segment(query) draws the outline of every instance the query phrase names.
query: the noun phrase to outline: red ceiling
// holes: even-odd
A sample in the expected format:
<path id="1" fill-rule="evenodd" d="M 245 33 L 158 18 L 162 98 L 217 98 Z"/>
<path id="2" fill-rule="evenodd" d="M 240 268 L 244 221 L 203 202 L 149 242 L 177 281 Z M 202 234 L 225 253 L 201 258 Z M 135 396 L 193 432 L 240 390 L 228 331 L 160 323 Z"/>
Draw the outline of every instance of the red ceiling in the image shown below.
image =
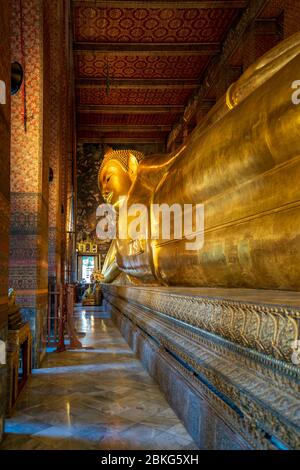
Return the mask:
<path id="1" fill-rule="evenodd" d="M 219 8 L 216 1 L 207 1 L 205 8 L 183 8 L 184 2 L 178 2 L 171 8 L 167 3 L 175 3 L 169 0 L 156 2 L 156 7 L 149 8 L 150 2 L 136 2 L 140 5 L 144 3 L 144 8 L 133 8 L 130 1 L 131 8 L 126 8 L 126 1 L 117 3 L 123 8 L 111 7 L 108 0 L 106 9 L 101 3 L 74 0 L 74 36 L 75 48 L 74 57 L 77 88 L 76 92 L 77 106 L 100 106 L 90 112 L 87 108 L 84 113 L 78 108 L 77 122 L 79 138 L 85 139 L 105 135 L 108 139 L 128 137 L 129 142 L 135 139 L 166 139 L 166 129 L 150 133 L 146 126 L 170 126 L 181 117 L 170 111 L 170 106 L 184 106 L 193 92 L 193 88 L 187 88 L 185 80 L 201 80 L 202 75 L 211 58 L 211 52 L 202 47 L 208 44 L 221 46 L 222 42 L 232 25 L 236 21 L 243 10 L 231 7 Z M 119 109 L 117 114 L 103 114 L 103 107 L 107 105 L 123 106 L 127 109 Z M 145 112 L 139 106 L 151 106 L 153 113 Z M 105 81 L 109 81 L 109 93 L 107 94 Z M 155 51 L 150 49 L 154 44 L 158 45 Z M 155 112 L 155 106 L 160 106 L 159 112 Z M 85 126 L 93 126 L 90 130 L 86 131 Z M 116 125 L 115 133 L 111 130 Z"/>
<path id="2" fill-rule="evenodd" d="M 165 42 L 169 43 L 186 42 L 220 42 L 236 14 L 236 9 L 188 9 L 180 8 L 176 9 L 166 8 L 162 9 L 140 8 L 135 9 L 77 7 L 75 11 L 75 18 L 76 40 L 81 41 L 106 42 Z"/>
<path id="3" fill-rule="evenodd" d="M 108 95 L 105 89 L 97 88 L 81 88 L 77 89 L 77 103 L 80 105 L 168 105 L 184 105 L 187 101 L 191 93 L 191 89 L 178 89 L 174 94 L 174 90 L 165 88 L 161 89 L 127 89 L 113 88 L 112 87 Z"/>
<path id="4" fill-rule="evenodd" d="M 87 125 L 97 125 L 101 126 L 110 125 L 108 126 L 115 125 L 117 126 L 122 125 L 143 126 L 148 125 L 172 125 L 176 117 L 176 113 L 142 114 L 127 114 L 123 113 L 113 114 L 87 113 L 79 113 L 78 117 L 79 123 L 84 126 Z"/>
<path id="5" fill-rule="evenodd" d="M 132 131 L 130 134 L 130 136 L 136 139 L 144 139 L 142 138 L 158 139 L 165 138 L 168 132 L 164 131 L 145 131 L 141 134 L 140 132 Z M 106 131 L 101 135 L 106 135 L 104 136 L 109 139 L 124 138 L 128 137 L 126 131 Z M 99 132 L 91 130 L 83 130 L 79 133 L 80 138 L 94 139 L 99 137 Z"/>
<path id="6" fill-rule="evenodd" d="M 208 57 L 186 56 L 185 57 L 175 56 L 111 56 L 105 57 L 96 53 L 82 53 L 77 55 L 76 59 L 76 68 L 78 72 L 78 77 L 89 78 L 93 77 L 100 78 L 105 78 L 106 63 L 109 67 L 109 73 L 112 78 L 136 78 L 134 79 L 173 78 L 199 78 L 203 69 L 208 61 Z"/>

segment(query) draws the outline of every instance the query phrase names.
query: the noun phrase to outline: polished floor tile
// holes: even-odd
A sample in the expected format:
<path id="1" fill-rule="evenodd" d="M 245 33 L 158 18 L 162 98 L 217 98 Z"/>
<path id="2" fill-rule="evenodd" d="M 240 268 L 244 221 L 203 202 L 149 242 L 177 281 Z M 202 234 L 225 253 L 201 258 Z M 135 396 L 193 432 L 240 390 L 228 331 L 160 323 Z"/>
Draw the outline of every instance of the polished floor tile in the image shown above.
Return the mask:
<path id="1" fill-rule="evenodd" d="M 142 366 L 105 312 L 94 309 L 76 309 L 76 329 L 86 335 L 81 340 L 85 349 L 48 354 L 41 369 L 34 370 L 31 379 L 19 398 L 13 417 L 6 420 L 5 436 L 0 449 L 38 450 L 43 449 L 101 449 L 105 450 L 146 449 L 196 449 L 195 444 L 177 417 L 164 398 L 158 387 Z"/>

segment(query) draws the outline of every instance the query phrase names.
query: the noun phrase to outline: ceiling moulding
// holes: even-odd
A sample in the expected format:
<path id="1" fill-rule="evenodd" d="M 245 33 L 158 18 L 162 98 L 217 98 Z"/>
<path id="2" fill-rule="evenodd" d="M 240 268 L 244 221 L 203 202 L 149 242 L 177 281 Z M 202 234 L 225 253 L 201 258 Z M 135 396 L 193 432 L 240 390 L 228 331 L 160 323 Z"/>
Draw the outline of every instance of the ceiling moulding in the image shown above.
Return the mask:
<path id="1" fill-rule="evenodd" d="M 117 144 L 119 143 L 130 144 L 135 143 L 142 144 L 155 143 L 159 143 L 163 144 L 167 141 L 166 140 L 165 138 L 149 138 L 145 137 L 137 138 L 130 138 L 130 136 L 122 138 L 118 137 L 109 138 L 103 137 L 96 138 L 94 137 L 92 138 L 80 137 L 76 140 L 81 143 L 109 143 L 113 144 L 113 143 Z"/>
<path id="2" fill-rule="evenodd" d="M 167 113 L 174 113 L 176 114 L 183 113 L 184 109 L 184 106 L 168 105 L 164 105 L 150 106 L 126 105 L 123 106 L 119 105 L 81 105 L 77 107 L 78 113 L 93 113 L 110 114 L 114 114 L 118 112 L 128 114 L 128 113 L 139 114 Z"/>
<path id="3" fill-rule="evenodd" d="M 73 4 L 76 6 L 107 8 L 154 8 L 161 9 L 166 8 L 195 9 L 219 9 L 246 8 L 248 4 L 248 0 L 238 0 L 200 1 L 180 1 L 176 0 L 154 1 L 127 1 L 113 0 L 109 1 L 105 0 L 73 0 Z"/>
<path id="4" fill-rule="evenodd" d="M 110 82 L 110 88 L 125 88 L 138 89 L 142 88 L 146 89 L 150 88 L 161 89 L 167 88 L 172 89 L 181 89 L 186 88 L 191 89 L 195 89 L 199 86 L 200 82 L 195 79 L 114 79 Z M 95 88 L 102 88 L 106 86 L 106 82 L 105 78 L 101 79 L 95 78 L 80 78 L 75 80 L 75 84 L 77 88 L 83 87 L 88 88 L 88 87 Z"/>
<path id="5" fill-rule="evenodd" d="M 115 55 L 129 55 L 132 53 L 140 55 L 156 55 L 154 56 L 163 55 L 181 55 L 195 55 L 214 56 L 220 52 L 221 48 L 219 43 L 142 43 L 109 43 L 87 42 L 74 42 L 74 49 L 75 53 L 79 54 L 82 52 L 88 52 L 92 51 L 97 52 L 97 55 L 103 55 L 107 56 L 110 51 Z"/>
<path id="6" fill-rule="evenodd" d="M 89 131 L 96 131 L 100 133 L 109 132 L 129 132 L 133 130 L 133 125 L 94 125 L 96 124 L 89 125 L 83 124 L 85 125 L 78 125 L 78 132 Z M 171 125 L 140 125 L 134 127 L 134 132 L 136 133 L 140 132 L 155 131 L 167 132 L 171 130 Z"/>

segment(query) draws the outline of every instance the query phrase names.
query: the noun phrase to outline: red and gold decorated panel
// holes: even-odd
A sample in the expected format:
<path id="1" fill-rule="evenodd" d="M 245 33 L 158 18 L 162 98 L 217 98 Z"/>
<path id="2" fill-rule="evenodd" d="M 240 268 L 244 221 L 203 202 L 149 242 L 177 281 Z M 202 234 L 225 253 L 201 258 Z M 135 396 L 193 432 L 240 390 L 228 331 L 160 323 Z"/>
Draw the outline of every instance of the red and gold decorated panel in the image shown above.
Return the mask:
<path id="1" fill-rule="evenodd" d="M 175 43 L 220 42 L 223 38 L 226 31 L 237 14 L 237 10 L 228 8 L 224 9 L 218 8 L 209 9 L 161 8 L 99 8 L 101 7 L 75 7 L 75 21 L 76 41 L 99 42 L 115 42 L 128 43 L 132 42 L 155 43 Z"/>
<path id="2" fill-rule="evenodd" d="M 173 78 L 183 78 L 190 79 L 199 77 L 205 66 L 207 64 L 208 58 L 204 56 L 144 56 L 132 55 L 124 56 L 112 55 L 107 57 L 93 52 L 88 52 L 76 55 L 76 69 L 79 77 L 88 78 L 105 78 L 108 66 L 110 78 L 134 78 L 138 79 Z"/>
<path id="3" fill-rule="evenodd" d="M 178 109 L 174 113 L 162 107 L 185 106 L 193 93 L 193 89 L 184 87 L 187 79 L 201 82 L 201 78 L 211 58 L 220 47 L 230 28 L 237 20 L 246 4 L 221 0 L 208 1 L 198 6 L 197 2 L 185 6 L 183 2 L 143 2 L 120 2 L 113 4 L 109 2 L 78 1 L 73 6 L 75 52 L 74 56 L 75 72 L 78 85 L 76 92 L 77 106 L 86 107 L 85 111 L 78 109 L 77 123 L 80 138 L 88 138 L 84 126 L 100 126 L 90 138 L 96 139 L 103 134 L 101 127 L 109 126 L 105 132 L 105 138 L 117 139 L 132 138 L 165 139 L 167 134 L 148 129 L 148 126 L 165 126 L 170 127 L 181 118 Z M 124 110 L 124 114 L 105 109 L 102 115 L 100 109 L 92 109 L 96 106 L 122 106 L 132 108 Z M 153 113 L 143 107 L 160 107 L 160 111 L 153 109 Z M 138 126 L 135 136 L 130 126 Z M 122 126 L 128 127 L 128 132 L 123 131 Z M 96 81 L 101 78 L 102 83 Z"/>
<path id="4" fill-rule="evenodd" d="M 125 89 L 111 88 L 108 95 L 104 88 L 79 88 L 77 91 L 77 103 L 80 105 L 134 105 L 138 106 L 145 105 L 183 105 L 186 103 L 192 92 L 190 89 L 140 89 Z"/>
<path id="5" fill-rule="evenodd" d="M 99 135 L 111 140 L 113 142 L 114 139 L 122 138 L 135 139 L 163 139 L 167 138 L 168 132 L 152 131 L 137 132 L 133 131 L 112 131 L 106 132 L 102 130 L 100 131 L 92 131 L 94 130 L 89 131 L 83 130 L 78 133 L 78 139 L 92 139 L 99 138 Z"/>
<path id="6" fill-rule="evenodd" d="M 148 114 L 115 114 L 79 113 L 78 117 L 78 121 L 80 125 L 110 126 L 115 125 L 117 126 L 122 125 L 142 126 L 149 125 L 172 125 L 175 120 L 178 119 L 178 114 L 172 113 Z"/>

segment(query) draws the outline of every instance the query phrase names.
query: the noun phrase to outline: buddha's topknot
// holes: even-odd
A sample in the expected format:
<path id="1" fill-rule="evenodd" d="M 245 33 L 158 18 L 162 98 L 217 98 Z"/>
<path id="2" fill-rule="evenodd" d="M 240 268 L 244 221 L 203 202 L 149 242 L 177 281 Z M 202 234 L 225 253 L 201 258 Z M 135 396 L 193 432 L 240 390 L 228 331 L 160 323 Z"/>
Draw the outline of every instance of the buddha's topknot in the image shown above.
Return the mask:
<path id="1" fill-rule="evenodd" d="M 144 157 L 144 154 L 135 150 L 125 149 L 127 150 L 117 150 L 109 149 L 105 154 L 102 162 L 99 169 L 99 177 L 103 168 L 107 163 L 108 161 L 113 160 L 117 160 L 124 168 L 127 172 L 129 169 L 129 165 L 128 163 L 130 155 L 134 155 L 139 163 L 141 162 Z"/>

